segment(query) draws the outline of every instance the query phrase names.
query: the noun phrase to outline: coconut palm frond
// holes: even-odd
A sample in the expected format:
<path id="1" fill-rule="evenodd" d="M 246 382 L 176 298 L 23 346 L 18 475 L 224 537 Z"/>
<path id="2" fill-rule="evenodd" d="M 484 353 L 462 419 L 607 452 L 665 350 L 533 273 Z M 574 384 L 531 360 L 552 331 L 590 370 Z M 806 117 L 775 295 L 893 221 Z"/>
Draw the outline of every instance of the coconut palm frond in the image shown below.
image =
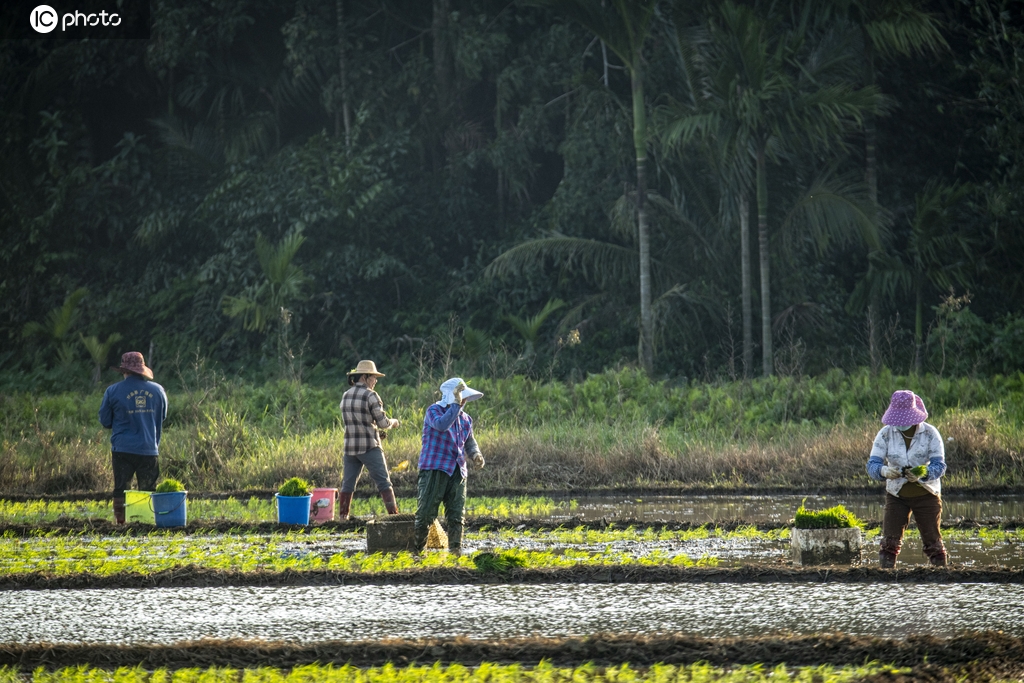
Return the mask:
<path id="1" fill-rule="evenodd" d="M 498 256 L 485 268 L 484 277 L 499 278 L 516 275 L 530 269 L 540 267 L 549 260 L 560 264 L 567 272 L 579 275 L 602 289 L 625 283 L 635 283 L 638 278 L 638 255 L 636 250 L 602 241 L 582 238 L 570 237 L 556 233 L 549 236 L 530 240 L 509 249 Z"/>
<path id="2" fill-rule="evenodd" d="M 77 289 L 68 296 L 60 307 L 53 308 L 46 315 L 42 323 L 32 321 L 23 326 L 22 337 L 40 337 L 54 342 L 63 340 L 76 323 L 80 315 L 79 303 L 90 293 L 87 288 L 82 287 Z"/>
<path id="3" fill-rule="evenodd" d="M 889 215 L 878 211 L 868 199 L 867 190 L 862 181 L 855 180 L 850 176 L 836 175 L 832 167 L 816 177 L 808 188 L 796 201 L 783 220 L 782 228 L 788 240 L 792 240 L 796 233 L 809 234 L 819 255 L 823 253 L 833 244 L 849 244 L 858 237 L 871 250 L 881 249 L 883 236 L 881 232 L 889 221 Z"/>
<path id="4" fill-rule="evenodd" d="M 864 27 L 873 47 L 885 57 L 908 56 L 915 54 L 924 55 L 929 53 L 936 54 L 950 47 L 942 35 L 940 21 L 931 14 L 920 9 L 917 4 L 908 0 L 891 0 L 884 3 L 878 3 L 881 12 L 865 23 Z"/>

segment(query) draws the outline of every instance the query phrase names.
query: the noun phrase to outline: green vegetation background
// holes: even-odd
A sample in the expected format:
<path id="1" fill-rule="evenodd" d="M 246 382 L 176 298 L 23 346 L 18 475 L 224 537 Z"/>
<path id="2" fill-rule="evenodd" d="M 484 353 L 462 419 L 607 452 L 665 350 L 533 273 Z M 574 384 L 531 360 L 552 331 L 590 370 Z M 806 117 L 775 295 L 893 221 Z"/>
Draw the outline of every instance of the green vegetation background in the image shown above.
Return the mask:
<path id="1" fill-rule="evenodd" d="M 518 488 L 563 490 L 584 487 L 797 487 L 871 488 L 863 467 L 892 389 L 911 388 L 923 395 L 934 423 L 946 439 L 947 488 L 1019 487 L 1024 477 L 1024 374 L 986 379 L 878 376 L 835 370 L 819 378 L 766 378 L 749 382 L 693 383 L 653 381 L 640 371 L 627 369 L 592 375 L 577 383 L 512 378 L 505 380 L 467 379 L 486 396 L 468 407 L 488 465 L 471 473 L 470 490 Z M 274 489 L 289 477 L 300 476 L 319 486 L 335 486 L 340 481 L 342 432 L 338 406 L 344 385 L 325 387 L 283 381 L 257 386 L 196 366 L 168 385 L 170 408 L 160 453 L 163 474 L 182 480 L 189 490 Z M 97 416 L 102 390 L 56 394 L 17 393 L 0 395 L 0 491 L 52 493 L 110 488 L 109 433 L 100 427 Z M 389 413 L 404 423 L 383 444 L 398 487 L 413 489 L 424 409 L 439 397 L 434 384 L 396 385 L 383 381 L 377 386 Z"/>

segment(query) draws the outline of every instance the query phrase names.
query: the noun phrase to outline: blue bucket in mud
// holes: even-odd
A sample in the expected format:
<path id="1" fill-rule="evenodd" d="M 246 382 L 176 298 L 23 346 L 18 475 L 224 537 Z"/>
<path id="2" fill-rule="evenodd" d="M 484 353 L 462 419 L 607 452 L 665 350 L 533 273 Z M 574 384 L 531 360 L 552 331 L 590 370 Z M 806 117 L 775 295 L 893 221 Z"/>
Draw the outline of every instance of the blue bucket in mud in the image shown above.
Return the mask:
<path id="1" fill-rule="evenodd" d="M 179 492 L 153 493 L 150 498 L 155 519 L 156 527 L 184 527 L 186 523 L 186 501 L 187 491 Z"/>
<path id="2" fill-rule="evenodd" d="M 279 494 L 275 494 L 277 505 L 278 519 L 278 523 L 308 525 L 309 521 L 310 509 L 312 494 L 304 496 L 282 496 Z"/>

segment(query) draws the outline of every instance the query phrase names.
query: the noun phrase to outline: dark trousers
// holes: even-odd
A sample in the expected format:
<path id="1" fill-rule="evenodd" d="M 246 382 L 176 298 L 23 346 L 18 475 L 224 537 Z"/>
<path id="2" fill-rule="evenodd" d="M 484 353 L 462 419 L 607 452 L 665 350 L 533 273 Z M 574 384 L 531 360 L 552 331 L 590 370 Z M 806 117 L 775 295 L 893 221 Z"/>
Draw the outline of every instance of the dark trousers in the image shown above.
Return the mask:
<path id="1" fill-rule="evenodd" d="M 449 550 L 460 551 L 464 524 L 464 510 L 466 499 L 467 486 L 460 470 L 456 469 L 452 476 L 441 470 L 423 470 L 419 472 L 417 485 L 418 493 L 418 506 L 415 518 L 415 542 L 417 551 L 423 551 L 426 545 L 429 527 L 437 516 L 440 505 L 444 503 Z"/>
<path id="2" fill-rule="evenodd" d="M 130 489 L 133 477 L 137 480 L 138 491 L 153 491 L 160 473 L 157 456 L 140 455 L 118 452 L 112 452 L 112 462 L 114 481 L 113 493 L 115 500 L 119 498 L 123 501 L 125 490 Z"/>
<path id="3" fill-rule="evenodd" d="M 946 554 L 940 531 L 941 515 L 941 498 L 930 493 L 914 497 L 902 498 L 886 493 L 880 551 L 896 557 L 901 549 L 903 536 L 912 514 L 918 527 L 922 541 L 924 553 L 933 564 L 945 564 Z"/>

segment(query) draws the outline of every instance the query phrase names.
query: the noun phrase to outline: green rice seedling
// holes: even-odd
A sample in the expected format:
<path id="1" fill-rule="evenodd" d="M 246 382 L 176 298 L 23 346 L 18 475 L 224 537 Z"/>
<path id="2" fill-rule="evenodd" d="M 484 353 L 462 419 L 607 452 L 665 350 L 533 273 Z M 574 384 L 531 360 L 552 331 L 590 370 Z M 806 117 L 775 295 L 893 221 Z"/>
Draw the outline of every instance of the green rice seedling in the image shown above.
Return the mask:
<path id="1" fill-rule="evenodd" d="M 919 478 L 925 476 L 927 473 L 927 468 L 924 464 L 912 467 L 904 467 L 902 471 L 905 477 L 908 472 Z"/>
<path id="2" fill-rule="evenodd" d="M 68 667 L 51 671 L 41 667 L 28 674 L 11 667 L 0 667 L 0 683 L 311 683 L 481 683 L 485 682 L 548 683 L 666 683 L 685 680 L 690 683 L 848 683 L 871 676 L 888 676 L 908 675 L 912 669 L 873 663 L 835 667 L 831 665 L 801 666 L 750 664 L 721 667 L 702 662 L 680 665 L 663 664 L 634 668 L 627 663 L 607 668 L 588 663 L 577 666 L 557 666 L 545 660 L 534 666 L 485 662 L 471 668 L 457 663 L 445 664 L 395 666 L 390 663 L 380 667 L 361 668 L 351 665 L 315 664 L 283 669 L 268 667 L 237 669 L 223 667 L 146 670 L 140 667 L 111 670 L 85 666 Z"/>
<path id="3" fill-rule="evenodd" d="M 155 492 L 159 493 L 180 492 L 185 491 L 185 486 L 179 481 L 175 479 L 169 478 L 164 480 L 156 487 Z"/>
<path id="4" fill-rule="evenodd" d="M 311 485 L 305 480 L 299 477 L 292 477 L 284 482 L 278 489 L 278 495 L 286 497 L 297 497 L 310 495 L 312 491 Z"/>
<path id="5" fill-rule="evenodd" d="M 803 501 L 795 514 L 794 527 L 803 529 L 826 528 L 839 528 L 864 527 L 864 522 L 849 511 L 842 504 L 820 511 L 807 511 Z"/>
<path id="6" fill-rule="evenodd" d="M 479 571 L 487 573 L 506 573 L 514 569 L 526 566 L 527 562 L 526 558 L 520 553 L 513 551 L 506 551 L 498 553 L 484 552 L 475 553 L 472 557 L 472 561 L 474 565 Z"/>

